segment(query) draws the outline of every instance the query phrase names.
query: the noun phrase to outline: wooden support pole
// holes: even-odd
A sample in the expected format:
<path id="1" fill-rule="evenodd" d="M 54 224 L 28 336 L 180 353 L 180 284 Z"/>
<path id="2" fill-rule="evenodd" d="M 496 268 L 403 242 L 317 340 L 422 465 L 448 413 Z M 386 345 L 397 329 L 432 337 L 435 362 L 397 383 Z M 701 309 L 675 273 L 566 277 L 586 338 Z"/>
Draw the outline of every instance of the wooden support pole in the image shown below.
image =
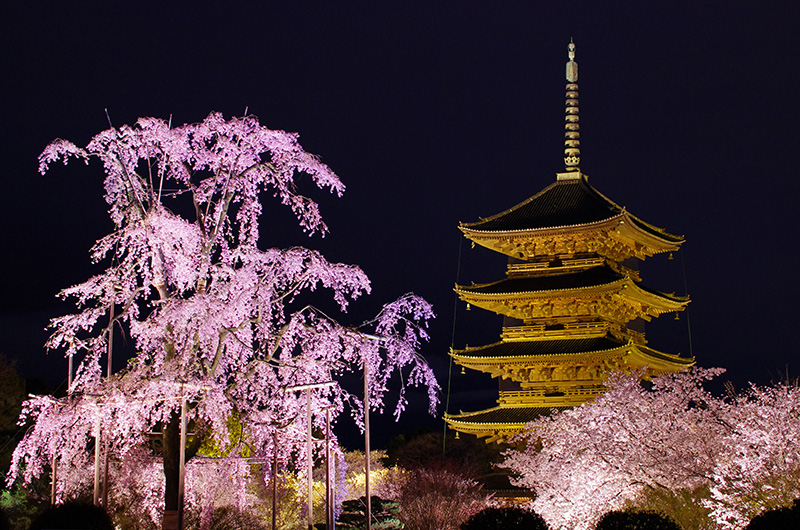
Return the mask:
<path id="1" fill-rule="evenodd" d="M 313 455 L 312 432 L 311 392 L 311 388 L 306 388 L 307 412 L 307 486 L 308 490 L 307 509 L 307 526 L 308 530 L 313 530 Z"/>
<path id="2" fill-rule="evenodd" d="M 278 489 L 277 477 L 278 471 L 278 446 L 277 428 L 273 434 L 273 442 L 274 446 L 273 451 L 272 474 L 272 530 L 277 530 L 277 521 L 278 501 L 277 503 Z"/>
<path id="3" fill-rule="evenodd" d="M 99 411 L 98 416 L 95 420 L 94 439 L 95 444 L 94 451 L 94 480 L 93 499 L 93 503 L 95 506 L 99 505 L 100 483 L 100 465 L 101 447 L 100 430 Z"/>
<path id="4" fill-rule="evenodd" d="M 329 406 L 326 410 L 326 426 L 325 443 L 326 465 L 326 530 L 334 529 L 334 503 L 333 494 L 334 490 L 332 486 L 331 449 L 330 443 L 331 433 L 331 412 Z"/>
<path id="5" fill-rule="evenodd" d="M 366 508 L 366 530 L 371 530 L 371 503 L 370 480 L 370 439 L 369 406 L 369 378 L 368 361 L 365 354 L 364 363 L 364 415 L 365 449 L 365 486 Z"/>
<path id="6" fill-rule="evenodd" d="M 184 503 L 185 481 L 186 443 L 187 445 L 187 417 L 188 407 L 186 399 L 182 395 L 181 400 L 180 441 L 179 466 L 178 503 L 178 529 L 183 530 L 184 526 Z"/>

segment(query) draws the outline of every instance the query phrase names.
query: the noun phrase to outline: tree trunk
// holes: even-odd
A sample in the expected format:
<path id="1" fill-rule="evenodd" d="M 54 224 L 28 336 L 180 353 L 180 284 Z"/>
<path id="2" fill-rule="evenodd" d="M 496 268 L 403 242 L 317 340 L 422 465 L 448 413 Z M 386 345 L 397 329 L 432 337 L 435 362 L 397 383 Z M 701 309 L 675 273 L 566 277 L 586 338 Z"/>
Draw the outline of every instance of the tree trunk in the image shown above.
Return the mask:
<path id="1" fill-rule="evenodd" d="M 179 488 L 180 472 L 180 416 L 179 412 L 173 412 L 169 422 L 163 426 L 162 437 L 162 447 L 163 465 L 165 480 L 165 509 L 162 530 L 180 530 L 179 516 L 180 510 Z"/>

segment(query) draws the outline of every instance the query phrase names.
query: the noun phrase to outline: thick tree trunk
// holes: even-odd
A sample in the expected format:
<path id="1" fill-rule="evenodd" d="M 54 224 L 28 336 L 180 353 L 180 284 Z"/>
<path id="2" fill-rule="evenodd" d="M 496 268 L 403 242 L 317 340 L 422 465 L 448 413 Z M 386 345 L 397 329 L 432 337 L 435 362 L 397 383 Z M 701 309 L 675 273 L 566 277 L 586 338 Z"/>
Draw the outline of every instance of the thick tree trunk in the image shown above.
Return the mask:
<path id="1" fill-rule="evenodd" d="M 183 530 L 183 509 L 181 491 L 181 414 L 178 410 L 171 414 L 170 421 L 162 427 L 162 453 L 165 482 L 165 512 L 162 526 L 163 530 Z M 185 459 L 184 464 L 196 455 L 202 444 L 207 431 L 204 424 L 195 424 L 191 440 L 187 442 L 185 449 Z"/>
<path id="2" fill-rule="evenodd" d="M 180 469 L 180 414 L 174 411 L 169 422 L 163 426 L 162 437 L 162 447 L 163 465 L 165 480 L 165 509 L 162 530 L 180 530 L 180 504 L 179 491 Z"/>

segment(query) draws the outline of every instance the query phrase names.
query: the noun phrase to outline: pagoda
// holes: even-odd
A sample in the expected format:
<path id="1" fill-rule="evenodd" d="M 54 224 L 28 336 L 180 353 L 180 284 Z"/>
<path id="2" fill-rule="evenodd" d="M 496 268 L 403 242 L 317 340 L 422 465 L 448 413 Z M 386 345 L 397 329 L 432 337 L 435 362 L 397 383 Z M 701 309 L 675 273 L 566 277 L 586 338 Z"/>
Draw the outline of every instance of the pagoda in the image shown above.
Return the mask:
<path id="1" fill-rule="evenodd" d="M 687 370 L 695 360 L 650 349 L 644 335 L 644 322 L 663 314 L 684 310 L 690 298 L 656 291 L 641 284 L 637 263 L 652 255 L 678 250 L 684 239 L 641 220 L 594 189 L 580 169 L 580 142 L 577 67 L 574 42 L 569 44 L 566 72 L 565 172 L 557 173 L 555 181 L 532 197 L 497 215 L 458 225 L 464 236 L 476 244 L 509 256 L 505 278 L 488 284 L 455 285 L 456 294 L 466 303 L 505 316 L 500 342 L 449 352 L 457 365 L 491 374 L 501 382 L 497 407 L 479 411 L 445 415 L 445 420 L 453 430 L 504 443 L 527 423 L 548 412 L 577 406 L 604 391 L 603 381 L 609 372 L 641 370 L 645 377 Z"/>

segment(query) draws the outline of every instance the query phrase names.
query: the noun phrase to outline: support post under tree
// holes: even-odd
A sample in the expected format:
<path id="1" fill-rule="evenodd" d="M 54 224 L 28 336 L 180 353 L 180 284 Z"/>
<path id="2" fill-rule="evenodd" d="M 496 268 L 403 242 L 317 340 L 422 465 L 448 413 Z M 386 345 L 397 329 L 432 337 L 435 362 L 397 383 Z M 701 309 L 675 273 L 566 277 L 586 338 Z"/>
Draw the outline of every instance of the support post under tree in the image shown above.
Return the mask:
<path id="1" fill-rule="evenodd" d="M 365 442 L 365 486 L 366 508 L 366 530 L 371 530 L 371 503 L 370 480 L 370 435 L 369 412 L 369 380 L 368 361 L 365 355 L 364 362 L 364 420 Z"/>
<path id="2" fill-rule="evenodd" d="M 335 490 L 332 486 L 332 473 L 331 458 L 332 454 L 331 447 L 331 412 L 329 406 L 326 410 L 325 456 L 326 458 L 326 529 L 332 529 L 335 527 L 334 518 L 334 504 L 333 493 Z"/>
<path id="3" fill-rule="evenodd" d="M 186 455 L 187 433 L 187 412 L 188 407 L 186 399 L 182 395 L 181 400 L 180 441 L 178 491 L 178 529 L 183 530 L 184 524 L 184 508 L 185 486 L 185 469 Z"/>
<path id="4" fill-rule="evenodd" d="M 308 530 L 313 530 L 313 455 L 312 432 L 311 392 L 311 387 L 304 389 L 306 390 L 307 432 L 307 486 L 308 490 L 307 511 L 307 526 Z"/>
<path id="5" fill-rule="evenodd" d="M 277 476 L 278 472 L 278 448 L 277 441 L 278 443 L 277 428 L 276 428 L 273 434 L 273 451 L 272 474 L 272 530 L 277 530 L 277 516 L 278 504 L 277 500 L 278 490 Z"/>

